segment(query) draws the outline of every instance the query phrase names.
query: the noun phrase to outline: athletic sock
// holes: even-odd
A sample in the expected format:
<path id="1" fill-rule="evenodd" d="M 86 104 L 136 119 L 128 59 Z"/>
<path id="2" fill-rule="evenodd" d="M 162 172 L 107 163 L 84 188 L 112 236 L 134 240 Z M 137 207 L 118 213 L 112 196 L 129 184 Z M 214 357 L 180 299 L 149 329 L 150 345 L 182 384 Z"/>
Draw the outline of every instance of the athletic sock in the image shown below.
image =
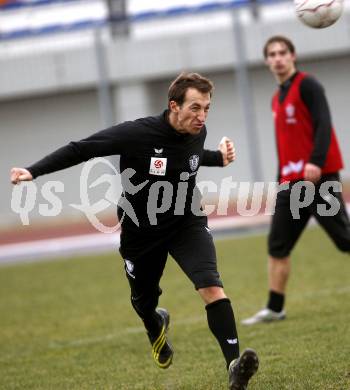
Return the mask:
<path id="1" fill-rule="evenodd" d="M 153 336 L 158 336 L 162 327 L 162 320 L 160 315 L 155 311 L 143 319 L 142 318 L 145 327 L 148 333 L 149 333 Z"/>
<path id="2" fill-rule="evenodd" d="M 207 317 L 209 327 L 219 343 L 227 364 L 227 369 L 231 361 L 239 357 L 239 345 L 235 321 L 233 310 L 229 298 L 224 298 L 206 305 Z"/>
<path id="3" fill-rule="evenodd" d="M 275 291 L 270 290 L 269 293 L 269 297 L 267 305 L 267 308 L 275 312 L 281 312 L 284 306 L 285 296 L 284 294 L 275 292 Z"/>

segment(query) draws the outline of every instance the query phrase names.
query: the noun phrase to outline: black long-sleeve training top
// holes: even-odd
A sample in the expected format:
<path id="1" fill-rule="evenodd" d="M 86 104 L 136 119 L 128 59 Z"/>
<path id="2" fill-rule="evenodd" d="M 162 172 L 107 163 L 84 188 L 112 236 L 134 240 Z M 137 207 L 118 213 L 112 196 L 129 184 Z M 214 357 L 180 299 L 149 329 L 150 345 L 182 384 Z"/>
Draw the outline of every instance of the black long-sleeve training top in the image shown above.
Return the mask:
<path id="1" fill-rule="evenodd" d="M 323 87 L 316 79 L 308 75 L 301 81 L 300 90 L 301 99 L 309 110 L 312 120 L 314 131 L 314 148 L 309 162 L 314 164 L 320 167 L 324 166 L 331 140 L 331 131 L 332 127 L 330 111 Z M 290 78 L 280 85 L 280 89 L 279 100 L 281 104 L 287 95 L 292 82 L 298 73 L 297 71 Z"/>
<path id="2" fill-rule="evenodd" d="M 129 201 L 137 217 L 140 228 L 156 230 L 167 228 L 175 225 L 191 212 L 191 204 L 196 182 L 195 178 L 200 165 L 209 166 L 223 166 L 223 158 L 220 151 L 214 151 L 204 150 L 204 144 L 207 132 L 205 125 L 197 135 L 181 134 L 174 129 L 168 122 L 168 110 L 157 116 L 152 116 L 122 123 L 103 130 L 77 142 L 71 142 L 55 151 L 27 168 L 34 178 L 79 164 L 92 158 L 115 155 L 120 155 L 120 169 L 124 191 L 122 197 Z M 156 204 L 149 197 L 152 188 L 151 194 L 157 193 L 156 189 L 160 181 L 169 183 L 173 190 L 169 209 L 157 215 L 157 225 L 150 221 L 149 215 L 151 210 L 147 207 L 160 207 L 162 200 L 162 188 L 159 192 Z M 134 186 L 147 181 L 142 189 L 133 194 L 123 180 L 123 172 L 130 169 L 134 170 L 132 176 L 127 179 Z M 183 183 L 181 189 L 188 183 L 188 189 L 185 194 L 186 201 L 183 208 L 177 195 L 179 183 Z M 123 223 L 123 228 L 132 226 L 131 220 L 126 216 Z M 177 207 L 174 213 L 176 202 L 177 200 Z M 195 197 L 198 201 L 197 192 Z"/>

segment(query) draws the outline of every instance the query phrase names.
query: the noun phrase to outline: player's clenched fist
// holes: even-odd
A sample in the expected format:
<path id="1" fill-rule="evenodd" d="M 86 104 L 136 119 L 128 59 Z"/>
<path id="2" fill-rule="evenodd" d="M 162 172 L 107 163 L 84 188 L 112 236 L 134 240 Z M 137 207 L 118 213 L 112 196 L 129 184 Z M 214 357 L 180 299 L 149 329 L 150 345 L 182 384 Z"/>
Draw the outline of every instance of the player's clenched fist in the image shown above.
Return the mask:
<path id="1" fill-rule="evenodd" d="M 227 137 L 223 137 L 221 141 L 220 140 L 219 149 L 223 156 L 223 165 L 225 166 L 234 161 L 236 157 L 236 153 L 233 141 L 231 140 Z"/>
<path id="2" fill-rule="evenodd" d="M 21 182 L 22 181 L 29 181 L 33 180 L 32 174 L 26 169 L 22 168 L 13 168 L 11 169 L 11 173 L 10 175 L 12 184 L 17 184 Z"/>

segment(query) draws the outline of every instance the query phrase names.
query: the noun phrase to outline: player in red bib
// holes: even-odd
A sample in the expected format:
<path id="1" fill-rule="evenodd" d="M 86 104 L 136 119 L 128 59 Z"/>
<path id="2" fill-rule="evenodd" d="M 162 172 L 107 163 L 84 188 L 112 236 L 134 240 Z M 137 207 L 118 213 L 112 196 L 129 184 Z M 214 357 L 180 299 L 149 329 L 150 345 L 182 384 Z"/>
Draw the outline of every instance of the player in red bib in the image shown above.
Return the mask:
<path id="1" fill-rule="evenodd" d="M 272 219 L 269 237 L 269 262 L 268 266 L 269 286 L 269 297 L 266 307 L 253 316 L 242 321 L 246 325 L 285 319 L 286 315 L 284 308 L 285 292 L 290 272 L 290 254 L 311 216 L 315 217 L 319 224 L 323 227 L 340 251 L 350 252 L 350 223 L 343 200 L 339 180 L 339 172 L 343 167 L 343 161 L 334 129 L 332 125 L 329 108 L 323 87 L 312 77 L 296 69 L 296 57 L 294 45 L 287 37 L 275 36 L 268 40 L 264 47 L 265 62 L 280 86 L 272 98 L 272 110 L 274 118 L 276 142 L 278 157 L 278 181 L 287 188 L 281 191 L 281 185 L 277 195 L 275 213 Z M 303 188 L 304 192 L 300 191 L 296 201 L 301 202 L 305 200 L 307 188 L 313 185 L 314 194 L 308 205 L 299 209 L 297 215 L 293 211 L 293 188 Z M 329 210 L 335 202 L 338 206 L 336 213 L 319 213 L 320 205 Z M 326 186 L 332 190 L 326 195 L 323 190 Z M 334 182 L 334 186 L 328 185 Z"/>

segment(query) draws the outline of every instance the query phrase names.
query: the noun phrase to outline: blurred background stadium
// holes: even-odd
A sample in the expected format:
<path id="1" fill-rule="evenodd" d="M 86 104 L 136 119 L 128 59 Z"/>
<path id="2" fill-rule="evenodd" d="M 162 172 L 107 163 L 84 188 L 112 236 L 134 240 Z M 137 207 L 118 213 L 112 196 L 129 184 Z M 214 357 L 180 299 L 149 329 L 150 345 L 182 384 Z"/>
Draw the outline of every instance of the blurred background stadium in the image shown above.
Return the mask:
<path id="1" fill-rule="evenodd" d="M 47 256 L 49 244 L 38 243 L 32 255 L 20 243 L 34 240 L 97 233 L 81 212 L 69 205 L 80 203 L 79 182 L 82 166 L 41 178 L 36 181 L 38 192 L 35 204 L 29 215 L 30 224 L 23 227 L 19 215 L 11 209 L 12 186 L 9 182 L 9 171 L 12 166 L 27 166 L 67 142 L 82 138 L 100 129 L 122 121 L 160 113 L 166 106 L 166 95 L 169 82 L 182 70 L 201 72 L 214 81 L 216 89 L 208 123 L 207 148 L 216 148 L 222 136 L 227 135 L 235 141 L 238 156 L 235 164 L 226 169 L 202 169 L 198 180 L 214 180 L 219 184 L 223 178 L 231 175 L 237 182 L 276 181 L 276 157 L 270 103 L 275 82 L 263 64 L 262 47 L 267 38 L 275 34 L 285 34 L 296 43 L 299 67 L 315 75 L 325 86 L 346 166 L 343 175 L 345 185 L 350 179 L 349 91 L 350 87 L 350 4 L 346 1 L 344 13 L 335 26 L 322 30 L 314 30 L 306 27 L 297 20 L 292 1 L 210 0 L 177 1 L 173 0 L 142 1 L 135 0 L 0 0 L 0 78 L 1 174 L 2 189 L 0 196 L 0 258 L 4 261 L 14 258 L 36 257 L 41 250 Z M 61 180 L 64 184 L 64 192 L 57 194 L 62 201 L 62 213 L 46 218 L 40 215 L 39 204 L 49 203 L 40 195 L 40 189 L 47 180 Z M 115 238 L 104 238 L 99 245 L 92 237 L 86 241 L 80 240 L 79 248 L 107 249 L 116 243 Z M 102 213 L 107 223 L 113 223 L 116 208 L 112 205 Z M 98 187 L 91 197 L 97 200 L 106 189 Z M 55 240 L 53 251 L 61 250 L 59 241 Z"/>

